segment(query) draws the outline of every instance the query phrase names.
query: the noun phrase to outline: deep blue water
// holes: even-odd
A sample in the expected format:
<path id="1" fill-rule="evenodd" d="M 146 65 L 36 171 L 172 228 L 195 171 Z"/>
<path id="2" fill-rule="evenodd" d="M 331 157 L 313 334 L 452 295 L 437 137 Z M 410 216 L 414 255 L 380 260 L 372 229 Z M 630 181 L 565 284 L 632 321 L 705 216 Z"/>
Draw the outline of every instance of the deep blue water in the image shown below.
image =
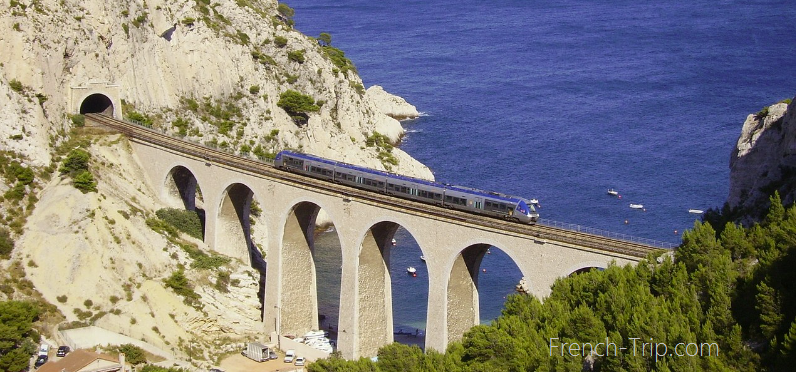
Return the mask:
<path id="1" fill-rule="evenodd" d="M 440 181 L 506 192 L 540 200 L 542 217 L 677 244 L 680 232 L 692 226 L 696 216 L 687 212 L 689 208 L 705 209 L 722 205 L 728 193 L 729 157 L 747 115 L 780 100 L 796 96 L 796 6 L 787 1 L 757 1 L 711 0 L 646 2 L 614 0 L 600 2 L 571 0 L 549 1 L 423 1 L 308 0 L 288 3 L 295 9 L 296 28 L 309 36 L 330 32 L 333 45 L 343 50 L 357 67 L 366 87 L 377 85 L 408 100 L 427 116 L 403 124 L 409 132 L 401 148 L 431 168 Z M 399 274 L 420 255 L 416 247 L 401 247 L 393 252 L 395 328 L 424 326 L 427 284 L 423 277 L 411 278 Z M 514 264 L 497 250 L 483 263 L 488 272 L 480 277 L 481 315 L 484 322 L 499 315 L 503 297 L 511 291 L 521 275 Z M 623 199 L 608 197 L 607 188 L 617 188 Z M 630 210 L 628 203 L 643 203 L 647 211 Z"/>

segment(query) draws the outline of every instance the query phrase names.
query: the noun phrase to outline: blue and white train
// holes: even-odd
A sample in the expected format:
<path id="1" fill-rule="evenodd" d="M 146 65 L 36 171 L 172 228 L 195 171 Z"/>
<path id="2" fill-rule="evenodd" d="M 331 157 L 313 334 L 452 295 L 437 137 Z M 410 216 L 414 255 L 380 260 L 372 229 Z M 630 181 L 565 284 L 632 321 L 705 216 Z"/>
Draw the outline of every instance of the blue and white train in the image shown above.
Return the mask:
<path id="1" fill-rule="evenodd" d="M 363 189 L 472 213 L 496 217 L 527 224 L 534 224 L 540 218 L 532 202 L 526 199 L 489 191 L 485 191 L 466 187 L 443 184 L 354 165 L 305 154 L 288 151 L 281 151 L 276 156 L 274 161 L 275 167 L 287 171 Z"/>

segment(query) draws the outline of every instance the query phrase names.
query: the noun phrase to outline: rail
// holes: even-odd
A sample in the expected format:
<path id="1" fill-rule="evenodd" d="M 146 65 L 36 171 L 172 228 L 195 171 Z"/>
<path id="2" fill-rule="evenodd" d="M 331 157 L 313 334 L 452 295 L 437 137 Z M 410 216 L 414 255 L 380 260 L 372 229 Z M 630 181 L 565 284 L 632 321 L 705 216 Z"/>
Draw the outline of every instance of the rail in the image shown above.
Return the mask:
<path id="1" fill-rule="evenodd" d="M 677 247 L 677 244 L 650 239 L 637 237 L 625 234 L 608 231 L 575 224 L 539 218 L 541 219 L 536 223 L 546 226 L 576 232 L 580 232 L 592 235 L 600 236 L 612 239 L 625 241 L 654 247 L 664 249 L 672 249 Z"/>
<path id="2" fill-rule="evenodd" d="M 397 205 L 406 210 L 421 214 L 445 218 L 532 236 L 541 239 L 548 239 L 604 251 L 619 253 L 640 258 L 644 258 L 650 253 L 658 249 L 674 249 L 674 244 L 605 231 L 578 225 L 543 219 L 535 225 L 523 225 L 492 218 L 424 204 L 416 206 L 406 200 L 364 190 L 346 188 L 341 192 L 389 205 Z M 292 173 L 278 172 L 272 167 L 273 159 L 262 157 L 253 158 L 248 154 L 238 154 L 184 138 L 173 136 L 162 129 L 158 130 L 143 123 L 117 120 L 103 115 L 87 114 L 87 119 L 116 130 L 133 138 L 204 159 L 240 169 L 312 187 L 339 192 L 340 185 L 325 182 Z"/>

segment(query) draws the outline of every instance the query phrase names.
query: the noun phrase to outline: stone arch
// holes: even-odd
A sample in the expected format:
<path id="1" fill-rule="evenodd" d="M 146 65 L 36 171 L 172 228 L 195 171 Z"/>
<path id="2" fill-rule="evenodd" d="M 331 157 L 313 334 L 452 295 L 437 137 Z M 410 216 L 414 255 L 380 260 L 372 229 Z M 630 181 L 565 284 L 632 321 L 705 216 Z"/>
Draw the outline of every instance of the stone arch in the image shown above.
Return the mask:
<path id="1" fill-rule="evenodd" d="M 113 117 L 115 113 L 115 108 L 112 99 L 106 95 L 101 93 L 93 93 L 83 99 L 80 104 L 79 113 L 81 114 L 94 113 L 98 113 Z"/>
<path id="2" fill-rule="evenodd" d="M 216 225 L 215 250 L 228 256 L 239 258 L 243 260 L 251 260 L 250 253 L 252 245 L 250 231 L 251 227 L 250 214 L 251 203 L 254 196 L 252 189 L 247 185 L 240 183 L 231 183 L 223 192 L 218 208 L 216 219 Z"/>
<path id="3" fill-rule="evenodd" d="M 187 210 L 196 210 L 197 194 L 199 194 L 200 204 L 202 203 L 201 189 L 198 184 L 197 179 L 192 171 L 184 165 L 176 165 L 170 169 L 164 181 L 163 200 L 172 207 L 183 207 Z"/>
<path id="4" fill-rule="evenodd" d="M 587 272 L 593 270 L 604 270 L 608 267 L 608 263 L 604 262 L 596 261 L 588 261 L 586 262 L 582 262 L 575 265 L 569 267 L 563 271 L 565 277 L 573 276 L 574 275 Z"/>
<path id="5" fill-rule="evenodd" d="M 292 207 L 285 221 L 281 247 L 281 269 L 282 273 L 280 307 L 278 311 L 280 319 L 279 332 L 284 335 L 302 335 L 308 331 L 318 329 L 318 316 L 316 274 L 316 270 L 314 262 L 314 230 L 318 213 L 322 207 L 312 202 L 302 201 Z"/>
<path id="6" fill-rule="evenodd" d="M 456 255 L 450 267 L 450 273 L 447 286 L 446 317 L 447 342 L 460 341 L 464 334 L 472 327 L 480 323 L 480 301 L 478 289 L 480 268 L 485 255 L 489 252 L 490 248 L 499 250 L 507 255 L 510 260 L 522 271 L 521 265 L 510 249 L 504 249 L 494 244 L 481 242 L 470 244 Z"/>
<path id="7" fill-rule="evenodd" d="M 392 247 L 392 240 L 400 225 L 390 221 L 383 221 L 372 225 L 365 234 L 360 247 L 358 271 L 358 291 L 357 295 L 358 305 L 357 311 L 358 317 L 358 337 L 359 355 L 368 356 L 375 356 L 379 347 L 393 342 L 392 295 L 390 272 L 390 251 Z"/>

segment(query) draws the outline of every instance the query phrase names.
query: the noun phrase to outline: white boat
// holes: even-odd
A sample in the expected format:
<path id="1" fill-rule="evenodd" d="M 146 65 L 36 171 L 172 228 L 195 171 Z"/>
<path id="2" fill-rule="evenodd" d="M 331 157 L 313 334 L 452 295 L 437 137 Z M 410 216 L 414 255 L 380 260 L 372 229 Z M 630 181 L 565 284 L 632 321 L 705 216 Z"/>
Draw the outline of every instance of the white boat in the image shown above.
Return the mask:
<path id="1" fill-rule="evenodd" d="M 422 261 L 425 261 L 426 259 L 424 255 L 421 255 L 420 258 Z"/>
<path id="2" fill-rule="evenodd" d="M 612 188 L 610 189 L 608 189 L 607 193 L 614 196 L 618 196 L 618 191 L 617 191 Z"/>
<path id="3" fill-rule="evenodd" d="M 641 204 L 630 204 L 629 207 L 633 209 L 642 209 L 645 207 Z"/>
<path id="4" fill-rule="evenodd" d="M 416 272 L 416 268 L 415 268 L 411 266 L 406 269 L 408 273 L 413 274 L 417 273 Z"/>
<path id="5" fill-rule="evenodd" d="M 530 203 L 536 205 L 540 204 L 539 203 L 538 199 L 530 199 Z"/>
<path id="6" fill-rule="evenodd" d="M 695 209 L 689 209 L 688 212 L 694 214 L 701 214 L 705 212 L 703 210 Z"/>
<path id="7" fill-rule="evenodd" d="M 396 239 L 393 238 L 391 241 L 391 242 L 393 246 L 397 245 L 397 243 Z"/>

